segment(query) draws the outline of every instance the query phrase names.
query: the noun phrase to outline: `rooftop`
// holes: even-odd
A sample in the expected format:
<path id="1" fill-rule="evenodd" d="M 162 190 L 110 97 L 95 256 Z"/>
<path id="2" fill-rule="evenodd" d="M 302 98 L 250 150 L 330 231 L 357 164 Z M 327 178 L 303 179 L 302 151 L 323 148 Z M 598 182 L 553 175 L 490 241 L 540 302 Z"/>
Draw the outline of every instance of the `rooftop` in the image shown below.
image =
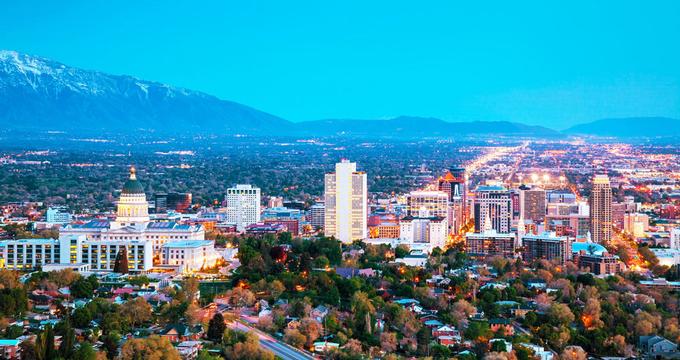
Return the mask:
<path id="1" fill-rule="evenodd" d="M 186 241 L 177 241 L 169 242 L 163 245 L 164 248 L 194 248 L 211 245 L 213 242 L 209 240 L 188 240 Z"/>

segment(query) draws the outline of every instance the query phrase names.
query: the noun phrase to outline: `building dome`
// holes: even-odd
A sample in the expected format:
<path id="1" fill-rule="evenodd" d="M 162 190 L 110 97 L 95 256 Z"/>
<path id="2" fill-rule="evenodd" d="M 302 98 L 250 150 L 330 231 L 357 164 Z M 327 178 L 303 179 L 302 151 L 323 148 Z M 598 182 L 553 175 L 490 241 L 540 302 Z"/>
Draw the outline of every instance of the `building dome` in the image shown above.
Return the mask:
<path id="1" fill-rule="evenodd" d="M 136 171 L 134 167 L 130 167 L 130 176 L 124 185 L 122 192 L 117 205 L 117 215 L 116 222 L 125 226 L 145 223 L 149 221 L 148 208 L 148 204 L 144 190 L 141 184 L 136 177 Z"/>
<path id="2" fill-rule="evenodd" d="M 122 190 L 122 194 L 144 194 L 144 191 L 143 187 L 136 177 L 136 170 L 134 167 L 130 167 L 130 177 L 125 183 Z"/>

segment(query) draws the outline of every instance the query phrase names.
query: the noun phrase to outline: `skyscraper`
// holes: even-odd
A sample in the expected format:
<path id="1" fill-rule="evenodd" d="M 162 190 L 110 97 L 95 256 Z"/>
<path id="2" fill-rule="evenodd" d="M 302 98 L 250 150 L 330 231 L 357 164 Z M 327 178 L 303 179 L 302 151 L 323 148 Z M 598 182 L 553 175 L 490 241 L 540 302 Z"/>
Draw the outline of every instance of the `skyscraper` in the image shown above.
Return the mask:
<path id="1" fill-rule="evenodd" d="M 407 196 L 408 215 L 413 216 L 418 216 L 425 209 L 432 216 L 442 217 L 444 218 L 448 217 L 448 208 L 449 202 L 448 195 L 442 191 L 412 191 Z"/>
<path id="2" fill-rule="evenodd" d="M 607 175 L 597 174 L 593 180 L 593 188 L 590 197 L 590 229 L 592 241 L 596 243 L 605 243 L 611 240 L 612 230 L 612 193 L 609 179 Z"/>
<path id="3" fill-rule="evenodd" d="M 325 174 L 325 194 L 324 233 L 328 236 L 332 236 L 345 243 L 349 243 L 355 240 L 361 240 L 367 238 L 367 217 L 368 213 L 367 194 L 367 174 L 356 170 L 356 164 L 344 159 L 335 165 L 335 172 Z"/>
<path id="4" fill-rule="evenodd" d="M 227 189 L 227 221 L 236 224 L 238 232 L 245 230 L 246 226 L 260 222 L 260 206 L 261 196 L 260 189 L 249 185 L 239 184 L 234 187 Z"/>
<path id="5" fill-rule="evenodd" d="M 438 181 L 438 190 L 447 193 L 449 200 L 449 205 L 448 222 L 452 233 L 457 234 L 459 229 L 464 225 L 467 220 L 466 201 L 465 170 L 464 168 L 455 168 L 446 172 L 444 176 L 440 177 Z"/>
<path id="6" fill-rule="evenodd" d="M 520 187 L 519 197 L 520 195 L 520 212 L 525 220 L 531 220 L 535 222 L 543 222 L 546 215 L 546 194 L 545 190 L 538 188 L 524 189 Z"/>
<path id="7" fill-rule="evenodd" d="M 488 217 L 490 223 L 490 227 L 500 233 L 509 233 L 511 228 L 512 216 L 511 195 L 509 191 L 501 186 L 479 186 L 476 191 L 474 203 L 475 232 L 481 232 Z"/>

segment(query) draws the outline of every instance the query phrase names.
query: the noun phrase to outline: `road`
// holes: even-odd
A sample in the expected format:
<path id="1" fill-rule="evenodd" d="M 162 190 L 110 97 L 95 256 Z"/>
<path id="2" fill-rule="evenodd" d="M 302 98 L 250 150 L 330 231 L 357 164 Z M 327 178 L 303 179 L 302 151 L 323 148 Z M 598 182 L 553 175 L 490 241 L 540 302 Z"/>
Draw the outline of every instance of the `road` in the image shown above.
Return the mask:
<path id="1" fill-rule="evenodd" d="M 261 346 L 265 349 L 270 351 L 282 359 L 286 360 L 309 359 L 316 359 L 311 354 L 295 348 L 276 339 L 265 333 L 243 323 L 238 321 L 232 321 L 227 324 L 231 329 L 243 332 L 253 332 L 259 337 Z"/>

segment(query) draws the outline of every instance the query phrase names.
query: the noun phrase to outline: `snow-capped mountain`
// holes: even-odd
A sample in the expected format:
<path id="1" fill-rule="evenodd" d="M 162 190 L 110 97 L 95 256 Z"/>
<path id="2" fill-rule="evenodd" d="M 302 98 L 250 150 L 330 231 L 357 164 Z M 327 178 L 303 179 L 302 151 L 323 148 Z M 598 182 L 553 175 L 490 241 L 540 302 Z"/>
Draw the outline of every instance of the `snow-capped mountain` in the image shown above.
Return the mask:
<path id="1" fill-rule="evenodd" d="M 207 94 L 139 79 L 129 76 L 119 76 L 75 68 L 47 59 L 11 51 L 0 51 L 0 122 L 4 127 L 30 131 L 57 130 L 82 133 L 99 131 L 112 132 L 144 130 L 170 134 L 183 132 L 225 134 L 255 134 L 276 129 L 283 130 L 291 125 L 288 121 L 237 103 L 223 100 Z"/>

